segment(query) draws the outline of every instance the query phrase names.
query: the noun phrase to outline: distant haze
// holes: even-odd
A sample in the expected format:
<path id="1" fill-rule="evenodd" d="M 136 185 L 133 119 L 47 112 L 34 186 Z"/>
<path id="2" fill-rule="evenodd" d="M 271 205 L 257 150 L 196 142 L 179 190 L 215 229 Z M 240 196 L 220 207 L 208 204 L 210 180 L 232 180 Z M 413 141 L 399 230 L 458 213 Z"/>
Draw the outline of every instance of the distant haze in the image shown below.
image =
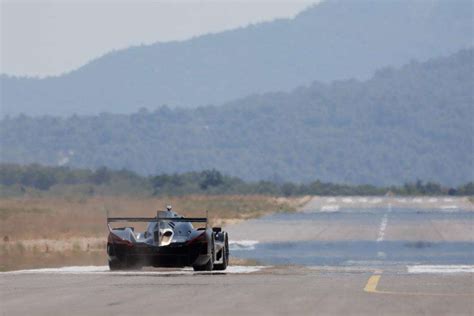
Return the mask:
<path id="1" fill-rule="evenodd" d="M 473 45 L 473 19 L 472 0 L 417 0 L 378 1 L 372 0 L 326 0 L 301 12 L 291 19 L 280 19 L 183 41 L 137 46 L 109 53 L 67 74 L 53 78 L 37 79 L 0 76 L 2 115 L 16 115 L 23 113 L 30 115 L 94 115 L 102 112 L 119 113 L 132 113 L 141 108 L 155 109 L 163 105 L 171 107 L 196 107 L 209 104 L 217 105 L 249 95 L 275 91 L 288 91 L 315 81 L 328 82 L 350 78 L 367 79 L 378 69 L 388 66 L 400 66 L 413 60 L 424 61 L 436 57 L 445 56 Z M 84 43 L 84 38 L 75 34 L 72 47 Z M 185 27 L 187 21 L 169 23 L 176 28 Z M 35 55 L 37 47 L 25 47 L 25 53 Z M 83 24 L 84 29 L 95 19 L 86 19 Z M 87 37 L 93 37 L 94 30 L 90 28 Z M 148 28 L 153 31 L 156 27 L 151 23 Z M 199 13 L 200 20 L 206 18 Z M 56 54 L 49 57 L 55 60 Z"/>
<path id="2" fill-rule="evenodd" d="M 93 59 L 101 56 L 110 51 L 136 45 L 185 39 L 212 32 L 217 32 L 283 17 L 291 17 L 310 5 L 320 0 L 241 0 L 209 1 L 187 0 L 169 0 L 159 1 L 153 0 L 123 1 L 102 0 L 96 1 L 60 0 L 1 0 L 1 54 L 0 73 L 21 76 L 40 76 L 55 75 L 76 69 Z"/>

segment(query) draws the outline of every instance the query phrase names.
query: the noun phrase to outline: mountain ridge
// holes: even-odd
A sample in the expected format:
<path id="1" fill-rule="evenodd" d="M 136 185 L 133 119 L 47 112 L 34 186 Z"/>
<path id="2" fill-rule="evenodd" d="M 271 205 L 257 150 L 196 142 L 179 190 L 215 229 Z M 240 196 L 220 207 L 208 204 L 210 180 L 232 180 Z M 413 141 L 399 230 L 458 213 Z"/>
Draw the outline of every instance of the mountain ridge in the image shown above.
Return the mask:
<path id="1" fill-rule="evenodd" d="M 192 109 L 161 107 L 153 111 L 144 109 L 129 115 L 104 113 L 96 116 L 42 117 L 17 116 L 3 119 L 0 125 L 1 162 L 34 163 L 93 168 L 104 166 L 116 169 L 126 168 L 144 174 L 154 174 L 205 170 L 214 168 L 232 176 L 237 176 L 247 180 L 283 180 L 307 182 L 316 180 L 343 183 L 385 185 L 400 184 L 420 179 L 451 185 L 462 184 L 473 180 L 473 118 L 474 48 L 452 55 L 423 62 L 412 62 L 398 69 L 390 68 L 380 69 L 371 79 L 364 81 L 353 80 L 337 81 L 330 84 L 316 82 L 288 93 L 280 92 L 250 96 L 221 106 L 209 106 Z"/>
<path id="2" fill-rule="evenodd" d="M 469 0 L 447 1 L 366 1 L 358 2 L 329 0 L 321 3 L 299 14 L 293 19 L 281 19 L 215 34 L 206 35 L 179 42 L 158 43 L 147 46 L 139 46 L 107 54 L 64 76 L 42 79 L 8 78 L 3 75 L 0 79 L 2 87 L 1 97 L 3 114 L 17 115 L 22 112 L 34 115 L 50 114 L 67 116 L 73 114 L 96 114 L 102 112 L 131 113 L 143 107 L 153 109 L 165 104 L 171 107 L 193 107 L 210 104 L 220 104 L 246 95 L 271 91 L 288 91 L 316 80 L 326 82 L 348 78 L 368 78 L 376 69 L 386 66 L 400 66 L 412 59 L 425 60 L 472 46 L 473 41 L 472 20 L 472 4 Z"/>

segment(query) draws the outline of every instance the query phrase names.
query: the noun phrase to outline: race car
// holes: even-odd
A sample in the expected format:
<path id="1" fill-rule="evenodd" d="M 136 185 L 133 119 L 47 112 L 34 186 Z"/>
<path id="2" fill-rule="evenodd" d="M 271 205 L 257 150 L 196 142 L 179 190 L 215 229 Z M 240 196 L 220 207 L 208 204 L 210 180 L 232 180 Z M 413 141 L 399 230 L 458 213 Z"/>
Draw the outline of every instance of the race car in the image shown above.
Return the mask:
<path id="1" fill-rule="evenodd" d="M 144 266 L 163 267 L 182 267 L 191 266 L 196 271 L 226 270 L 229 260 L 229 247 L 228 234 L 219 227 L 209 227 L 207 217 L 201 218 L 184 218 L 173 211 L 169 205 L 166 211 L 158 211 L 156 217 L 149 218 L 117 217 L 107 217 L 107 224 L 109 231 L 107 246 L 108 261 L 110 270 L 118 270 L 139 269 Z M 111 228 L 112 222 L 149 222 L 144 232 L 136 233 L 133 226 Z M 205 223 L 205 227 L 195 229 L 191 223 Z"/>

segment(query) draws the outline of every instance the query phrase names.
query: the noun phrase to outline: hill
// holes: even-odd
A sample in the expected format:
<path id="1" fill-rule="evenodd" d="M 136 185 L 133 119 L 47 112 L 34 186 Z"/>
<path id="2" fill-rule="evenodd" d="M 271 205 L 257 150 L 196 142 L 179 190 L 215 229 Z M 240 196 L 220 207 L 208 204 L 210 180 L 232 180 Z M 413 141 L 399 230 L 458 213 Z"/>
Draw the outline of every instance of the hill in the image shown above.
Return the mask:
<path id="1" fill-rule="evenodd" d="M 144 174 L 154 174 L 205 170 L 214 168 L 232 176 L 237 176 L 247 180 L 323 181 L 343 183 L 389 185 L 413 181 L 417 178 L 453 186 L 472 181 L 473 175 L 473 79 L 474 49 L 461 51 L 451 56 L 421 63 L 413 62 L 398 69 L 384 68 L 367 81 L 348 80 L 325 84 L 315 82 L 311 86 L 298 88 L 290 93 L 271 93 L 244 98 L 219 107 L 211 106 L 194 109 L 173 109 L 162 107 L 153 112 L 142 110 L 131 115 L 103 114 L 96 116 L 74 116 L 67 118 L 44 116 L 38 118 L 23 116 L 2 119 L 0 126 L 1 161 L 6 162 L 93 167 L 105 166 L 116 169 L 125 168 Z"/>
<path id="2" fill-rule="evenodd" d="M 211 35 L 204 36 L 181 42 L 157 43 L 153 45 L 136 47 L 109 53 L 68 74 L 44 79 L 1 77 L 1 101 L 3 114 L 58 115 L 113 113 L 132 113 L 143 107 L 154 109 L 165 104 L 169 106 L 193 107 L 209 104 L 218 104 L 254 93 L 261 93 L 269 91 L 288 91 L 316 80 L 324 82 L 347 78 L 368 79 L 377 68 L 388 66 L 400 66 L 414 59 L 421 61 L 453 53 L 461 49 L 471 47 L 473 42 L 472 16 L 472 0 L 374 1 L 328 0 L 303 12 L 293 19 L 284 19 Z"/>

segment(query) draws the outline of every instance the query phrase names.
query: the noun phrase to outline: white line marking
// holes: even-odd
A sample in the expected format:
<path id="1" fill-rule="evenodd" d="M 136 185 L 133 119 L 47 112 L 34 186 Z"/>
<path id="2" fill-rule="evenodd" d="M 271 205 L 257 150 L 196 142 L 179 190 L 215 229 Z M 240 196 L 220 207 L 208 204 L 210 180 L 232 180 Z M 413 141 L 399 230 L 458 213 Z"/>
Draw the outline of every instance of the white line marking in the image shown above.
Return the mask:
<path id="1" fill-rule="evenodd" d="M 168 271 L 163 270 L 157 271 L 146 271 L 140 270 L 132 271 L 110 271 L 108 266 L 71 266 L 69 267 L 53 268 L 22 270 L 4 272 L 0 272 L 0 275 L 36 274 L 49 274 L 72 275 L 135 275 L 142 276 L 151 275 L 191 275 L 201 273 L 227 273 L 231 274 L 233 273 L 238 274 L 256 272 L 267 267 L 263 266 L 229 266 L 226 270 L 222 271 L 194 272 L 192 268 L 175 269 L 171 269 Z"/>
<path id="2" fill-rule="evenodd" d="M 254 250 L 256 245 L 260 242 L 259 241 L 253 240 L 230 240 L 229 245 L 229 249 L 233 251 L 238 250 Z"/>
<path id="3" fill-rule="evenodd" d="M 440 209 L 445 210 L 456 210 L 458 208 L 457 205 L 444 205 L 440 207 Z"/>
<path id="4" fill-rule="evenodd" d="M 373 267 L 363 266 L 308 266 L 305 268 L 312 270 L 322 271 L 341 272 L 373 272 L 374 268 Z"/>
<path id="5" fill-rule="evenodd" d="M 321 207 L 320 211 L 323 212 L 335 212 L 339 211 L 339 205 L 325 205 Z"/>
<path id="6" fill-rule="evenodd" d="M 417 265 L 413 266 L 407 266 L 407 269 L 408 273 L 474 273 L 474 265 Z"/>
<path id="7" fill-rule="evenodd" d="M 386 262 L 382 259 L 378 260 L 348 260 L 343 263 L 343 266 L 352 266 L 363 267 L 369 269 L 373 269 L 373 267 L 379 266 L 385 263 Z"/>
<path id="8" fill-rule="evenodd" d="M 382 219 L 379 229 L 378 237 L 376 241 L 379 242 L 383 241 L 388 220 L 388 216 L 389 215 L 385 214 Z"/>
<path id="9" fill-rule="evenodd" d="M 388 214 L 391 212 L 392 208 L 391 204 L 389 202 L 387 211 L 384 215 L 381 222 L 379 229 L 378 237 L 376 241 L 378 242 L 382 242 L 384 239 L 385 231 L 387 226 L 388 220 Z"/>
<path id="10" fill-rule="evenodd" d="M 376 199 L 372 199 L 368 202 L 370 203 L 375 204 L 382 202 L 382 199 L 380 198 L 374 198 Z"/>

